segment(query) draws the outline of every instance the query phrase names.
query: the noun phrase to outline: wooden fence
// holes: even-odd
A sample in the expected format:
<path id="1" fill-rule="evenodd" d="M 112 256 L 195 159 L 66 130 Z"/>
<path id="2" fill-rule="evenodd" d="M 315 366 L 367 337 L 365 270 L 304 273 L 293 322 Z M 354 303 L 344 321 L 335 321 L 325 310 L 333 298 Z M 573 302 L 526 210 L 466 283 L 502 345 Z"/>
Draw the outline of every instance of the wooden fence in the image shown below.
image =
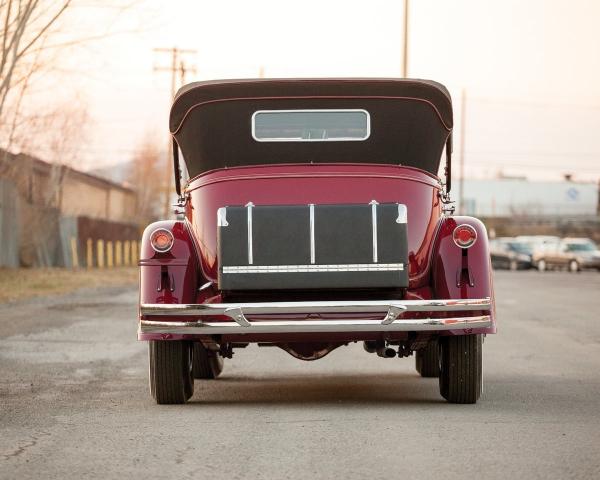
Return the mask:
<path id="1" fill-rule="evenodd" d="M 85 246 L 82 252 L 79 247 L 80 243 L 76 237 L 71 237 L 70 241 L 71 257 L 71 265 L 75 268 L 81 267 L 92 268 L 108 268 L 128 266 L 136 266 L 139 258 L 139 242 L 135 240 L 114 241 L 110 240 L 86 238 Z"/>

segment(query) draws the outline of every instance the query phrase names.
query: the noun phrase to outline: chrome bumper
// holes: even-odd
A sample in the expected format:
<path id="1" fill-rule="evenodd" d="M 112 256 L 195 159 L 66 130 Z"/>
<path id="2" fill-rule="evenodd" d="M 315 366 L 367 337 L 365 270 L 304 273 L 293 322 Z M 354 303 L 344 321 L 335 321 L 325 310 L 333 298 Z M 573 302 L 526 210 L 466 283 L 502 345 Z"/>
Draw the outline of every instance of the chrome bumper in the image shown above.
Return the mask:
<path id="1" fill-rule="evenodd" d="M 141 304 L 140 314 L 145 317 L 188 316 L 192 317 L 215 316 L 228 316 L 232 321 L 205 321 L 199 318 L 188 322 L 160 320 L 140 320 L 139 334 L 189 334 L 204 335 L 227 334 L 280 333 L 351 332 L 425 331 L 455 330 L 489 328 L 493 326 L 491 315 L 453 316 L 442 318 L 401 318 L 405 312 L 444 312 L 487 311 L 491 309 L 490 297 L 482 299 L 450 300 L 399 300 L 365 301 L 284 302 L 215 304 Z M 384 318 L 322 319 L 313 319 L 316 314 L 343 314 L 345 313 L 356 315 L 361 313 L 380 314 Z M 307 314 L 306 319 L 288 320 L 262 318 L 249 320 L 247 316 L 253 317 L 275 315 L 281 316 Z"/>

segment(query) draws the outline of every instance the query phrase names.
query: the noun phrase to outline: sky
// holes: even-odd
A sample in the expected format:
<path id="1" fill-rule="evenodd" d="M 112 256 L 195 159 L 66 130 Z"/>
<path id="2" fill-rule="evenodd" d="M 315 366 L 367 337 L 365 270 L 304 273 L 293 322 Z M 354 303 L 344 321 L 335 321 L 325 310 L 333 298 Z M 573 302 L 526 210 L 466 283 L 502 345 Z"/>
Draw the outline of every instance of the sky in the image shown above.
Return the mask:
<path id="1" fill-rule="evenodd" d="M 281 0 L 225 1 L 139 0 L 115 19 L 113 11 L 86 9 L 75 11 L 67 21 L 83 30 L 91 23 L 111 22 L 111 35 L 103 40 L 90 42 L 71 51 L 60 84 L 69 86 L 87 106 L 90 122 L 79 168 L 87 169 L 110 166 L 129 160 L 145 140 L 167 146 L 168 138 L 168 112 L 170 104 L 170 73 L 153 71 L 155 66 L 168 66 L 171 58 L 152 49 L 175 46 L 196 51 L 185 56 L 186 63 L 197 70 L 188 74 L 186 80 L 257 77 L 262 69 L 266 77 L 395 77 L 401 76 L 404 16 L 403 1 L 369 1 L 307 0 L 296 2 Z M 577 180 L 596 181 L 600 180 L 600 2 L 593 0 L 410 0 L 409 9 L 408 77 L 434 79 L 449 87 L 455 103 L 455 161 L 458 165 L 463 134 L 465 177 L 489 178 L 499 174 L 525 175 L 533 179 L 560 179 L 564 173 L 572 173 Z M 465 95 L 464 133 L 461 129 L 461 97 Z"/>

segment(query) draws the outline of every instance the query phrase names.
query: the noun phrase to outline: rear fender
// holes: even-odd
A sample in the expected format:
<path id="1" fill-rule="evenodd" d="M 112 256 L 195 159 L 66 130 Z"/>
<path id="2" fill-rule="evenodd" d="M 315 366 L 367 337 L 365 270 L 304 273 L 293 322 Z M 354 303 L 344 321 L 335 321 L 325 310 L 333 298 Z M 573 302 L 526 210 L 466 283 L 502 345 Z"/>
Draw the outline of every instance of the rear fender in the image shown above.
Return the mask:
<path id="1" fill-rule="evenodd" d="M 493 327 L 481 331 L 464 333 L 495 333 L 495 308 L 492 271 L 486 226 L 476 218 L 464 216 L 455 216 L 441 219 L 433 251 L 432 286 L 435 298 L 446 299 L 470 299 L 490 297 L 492 301 L 491 315 L 494 323 Z M 474 245 L 467 249 L 463 249 L 456 245 L 452 236 L 454 229 L 461 224 L 471 225 L 477 233 L 477 239 Z M 481 314 L 488 314 L 488 312 L 481 312 Z M 460 332 L 455 330 L 455 334 Z"/>
<path id="2" fill-rule="evenodd" d="M 145 229 L 142 239 L 139 266 L 140 264 L 140 303 L 195 303 L 200 279 L 197 257 L 194 244 L 190 232 L 184 222 L 171 220 L 153 222 Z M 163 253 L 155 252 L 150 243 L 150 236 L 157 228 L 162 228 L 172 232 L 174 239 L 173 247 L 167 252 Z"/>

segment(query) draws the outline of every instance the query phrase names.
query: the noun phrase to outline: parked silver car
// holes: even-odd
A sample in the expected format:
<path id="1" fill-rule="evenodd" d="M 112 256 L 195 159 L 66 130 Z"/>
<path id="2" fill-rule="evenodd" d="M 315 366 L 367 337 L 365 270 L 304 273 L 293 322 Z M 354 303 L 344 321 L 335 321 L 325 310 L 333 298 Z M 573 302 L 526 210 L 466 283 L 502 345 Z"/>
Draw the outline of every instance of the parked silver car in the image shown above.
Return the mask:
<path id="1" fill-rule="evenodd" d="M 577 272 L 583 269 L 596 269 L 600 271 L 600 251 L 595 243 L 590 238 L 565 238 L 551 248 L 545 248 L 534 253 L 534 261 L 539 271 L 544 271 L 551 268 L 566 268 L 570 271 Z"/>

